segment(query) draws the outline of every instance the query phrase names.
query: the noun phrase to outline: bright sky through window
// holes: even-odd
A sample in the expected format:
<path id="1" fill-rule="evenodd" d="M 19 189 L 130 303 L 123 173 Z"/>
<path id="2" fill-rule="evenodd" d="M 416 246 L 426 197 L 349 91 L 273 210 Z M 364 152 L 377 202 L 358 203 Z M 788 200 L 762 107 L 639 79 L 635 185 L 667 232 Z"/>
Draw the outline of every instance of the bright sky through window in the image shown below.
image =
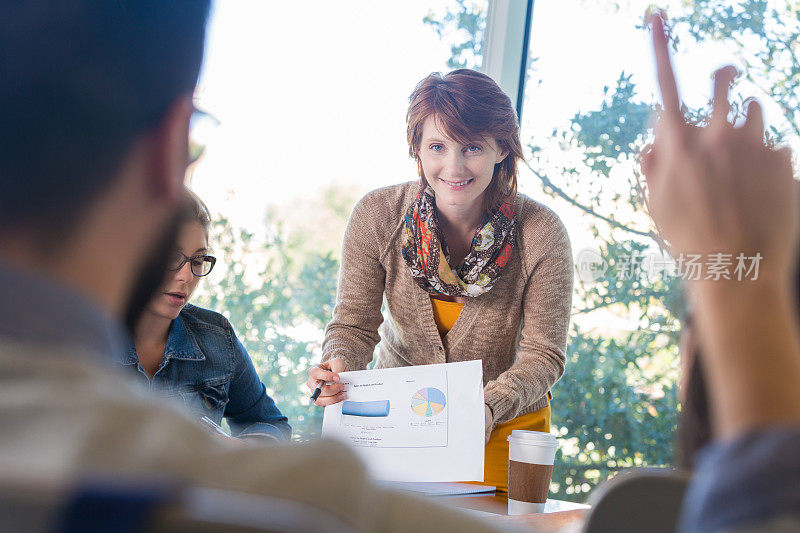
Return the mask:
<path id="1" fill-rule="evenodd" d="M 366 0 L 296 3 L 253 0 L 217 1 L 210 24 L 207 56 L 198 93 L 198 103 L 221 122 L 209 136 L 206 156 L 195 171 L 192 185 L 216 213 L 226 214 L 234 224 L 256 229 L 261 226 L 266 205 L 288 205 L 295 199 L 312 197 L 330 185 L 354 188 L 357 192 L 416 178 L 416 169 L 407 156 L 404 121 L 408 95 L 419 80 L 432 71 L 445 71 L 450 49 L 422 20 L 431 7 L 442 8 L 447 1 L 374 2 Z M 533 136 L 548 136 L 557 125 L 563 127 L 576 112 L 598 108 L 604 85 L 613 84 L 621 72 L 632 73 L 641 100 L 654 101 L 655 82 L 648 34 L 636 27 L 649 1 L 628 0 L 616 11 L 604 1 L 536 1 L 533 16 L 531 56 L 538 58 L 528 89 L 523 118 L 523 144 Z M 725 61 L 736 63 L 732 54 L 719 44 L 707 43 L 697 46 L 685 40 L 675 62 L 685 101 L 696 107 L 710 97 L 711 72 Z M 538 181 L 522 179 L 521 190 L 538 197 Z M 767 118 L 777 115 L 766 102 Z"/>

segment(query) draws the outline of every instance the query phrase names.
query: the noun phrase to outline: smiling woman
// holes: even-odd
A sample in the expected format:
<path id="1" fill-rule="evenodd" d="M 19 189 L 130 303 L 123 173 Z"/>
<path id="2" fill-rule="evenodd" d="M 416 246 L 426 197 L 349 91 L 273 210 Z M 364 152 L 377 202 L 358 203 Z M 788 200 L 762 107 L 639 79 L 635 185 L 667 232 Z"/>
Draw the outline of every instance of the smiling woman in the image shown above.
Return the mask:
<path id="1" fill-rule="evenodd" d="M 323 342 L 323 362 L 309 371 L 308 387 L 315 388 L 318 380 L 338 382 L 338 372 L 367 368 L 379 339 L 377 368 L 474 360 L 483 360 L 486 433 L 485 483 L 507 490 L 508 436 L 513 429 L 550 431 L 549 390 L 563 373 L 573 280 L 571 250 L 568 235 L 558 216 L 545 206 L 517 192 L 517 164 L 522 157 L 517 118 L 509 98 L 489 76 L 464 68 L 444 75 L 433 74 L 420 81 L 411 96 L 407 117 L 408 152 L 416 162 L 420 180 L 375 190 L 361 199 L 353 209 L 345 232 L 336 305 Z M 324 387 L 317 405 L 328 405 L 343 400 L 342 386 L 335 383 Z M 385 296 L 386 322 L 380 309 Z"/>
<path id="2" fill-rule="evenodd" d="M 259 379 L 249 355 L 235 334 L 229 322 L 221 314 L 187 304 L 202 278 L 210 273 L 217 260 L 209 254 L 208 238 L 211 218 L 205 205 L 193 192 L 186 190 L 177 242 L 169 263 L 169 269 L 162 288 L 151 300 L 135 328 L 133 341 L 120 363 L 140 381 L 159 394 L 182 403 L 199 417 L 207 417 L 219 425 L 225 416 L 235 437 L 273 440 L 289 440 L 291 428 Z"/>

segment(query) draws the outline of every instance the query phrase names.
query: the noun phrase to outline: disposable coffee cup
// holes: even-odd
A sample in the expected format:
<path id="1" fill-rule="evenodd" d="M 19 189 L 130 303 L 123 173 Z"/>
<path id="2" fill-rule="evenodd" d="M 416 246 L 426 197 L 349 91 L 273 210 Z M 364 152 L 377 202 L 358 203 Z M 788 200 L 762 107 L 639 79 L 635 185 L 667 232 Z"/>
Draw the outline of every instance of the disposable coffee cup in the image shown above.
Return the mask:
<path id="1" fill-rule="evenodd" d="M 549 490 L 555 455 L 558 445 L 556 438 L 551 434 L 542 432 L 521 430 L 513 430 L 508 438 L 509 446 L 508 489 L 509 493 L 508 502 L 508 515 L 514 515 L 544 512 Z"/>

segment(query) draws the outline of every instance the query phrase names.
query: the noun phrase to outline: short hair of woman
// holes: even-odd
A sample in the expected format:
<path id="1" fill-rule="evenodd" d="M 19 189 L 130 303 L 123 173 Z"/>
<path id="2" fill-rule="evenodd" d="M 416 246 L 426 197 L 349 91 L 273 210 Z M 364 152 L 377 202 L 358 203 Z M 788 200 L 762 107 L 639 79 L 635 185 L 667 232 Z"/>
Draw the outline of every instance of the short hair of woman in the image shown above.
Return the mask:
<path id="1" fill-rule="evenodd" d="M 497 209 L 504 200 L 513 197 L 517 191 L 518 160 L 524 159 L 519 134 L 519 123 L 510 99 L 491 77 L 469 69 L 460 69 L 445 74 L 433 73 L 420 81 L 409 98 L 409 106 L 407 114 L 407 136 L 410 156 L 415 159 L 422 185 L 427 186 L 419 155 L 423 124 L 428 117 L 432 116 L 440 130 L 446 133 L 453 140 L 462 144 L 468 144 L 484 137 L 491 137 L 496 140 L 500 149 L 508 152 L 508 156 L 495 166 L 493 177 L 487 191 L 485 208 L 490 212 Z"/>

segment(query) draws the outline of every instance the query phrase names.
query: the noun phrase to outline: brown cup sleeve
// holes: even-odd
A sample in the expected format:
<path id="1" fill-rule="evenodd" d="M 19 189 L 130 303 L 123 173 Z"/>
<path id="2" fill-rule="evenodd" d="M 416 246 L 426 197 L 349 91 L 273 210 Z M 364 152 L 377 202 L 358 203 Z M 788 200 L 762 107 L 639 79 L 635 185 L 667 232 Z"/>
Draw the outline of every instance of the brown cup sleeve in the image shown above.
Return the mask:
<path id="1" fill-rule="evenodd" d="M 509 498 L 519 501 L 533 503 L 546 503 L 553 469 L 553 465 L 541 465 L 510 460 L 508 476 Z"/>

